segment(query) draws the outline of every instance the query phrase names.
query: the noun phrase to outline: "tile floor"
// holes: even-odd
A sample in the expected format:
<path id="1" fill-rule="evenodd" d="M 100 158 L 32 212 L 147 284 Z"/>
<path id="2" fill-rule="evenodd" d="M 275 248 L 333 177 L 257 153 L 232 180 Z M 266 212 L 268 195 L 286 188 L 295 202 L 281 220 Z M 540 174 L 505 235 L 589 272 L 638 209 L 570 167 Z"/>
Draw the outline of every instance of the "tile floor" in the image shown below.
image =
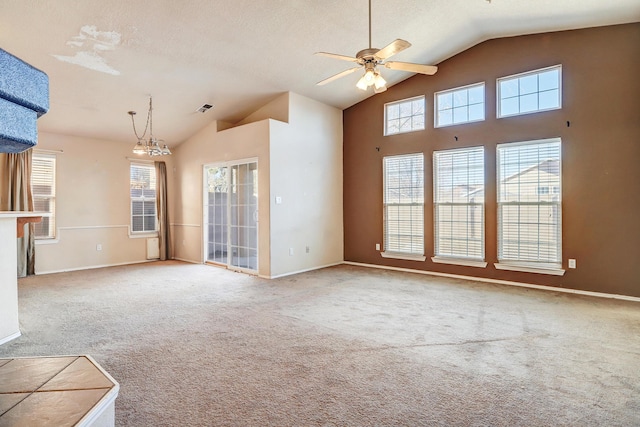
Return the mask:
<path id="1" fill-rule="evenodd" d="M 41 425 L 74 426 L 113 390 L 117 393 L 118 385 L 105 375 L 101 369 L 87 356 L 67 356 L 59 357 L 0 359 L 0 426 L 28 426 Z"/>

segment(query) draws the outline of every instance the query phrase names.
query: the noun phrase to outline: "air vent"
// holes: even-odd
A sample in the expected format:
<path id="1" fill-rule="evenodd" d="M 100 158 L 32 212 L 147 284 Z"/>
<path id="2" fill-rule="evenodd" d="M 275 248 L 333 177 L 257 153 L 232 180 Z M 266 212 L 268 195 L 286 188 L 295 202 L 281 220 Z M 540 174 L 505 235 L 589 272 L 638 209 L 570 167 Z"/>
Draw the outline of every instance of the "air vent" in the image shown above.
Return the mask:
<path id="1" fill-rule="evenodd" d="M 202 113 L 204 113 L 210 109 L 213 108 L 213 105 L 209 104 L 204 104 L 199 108 L 195 111 Z"/>

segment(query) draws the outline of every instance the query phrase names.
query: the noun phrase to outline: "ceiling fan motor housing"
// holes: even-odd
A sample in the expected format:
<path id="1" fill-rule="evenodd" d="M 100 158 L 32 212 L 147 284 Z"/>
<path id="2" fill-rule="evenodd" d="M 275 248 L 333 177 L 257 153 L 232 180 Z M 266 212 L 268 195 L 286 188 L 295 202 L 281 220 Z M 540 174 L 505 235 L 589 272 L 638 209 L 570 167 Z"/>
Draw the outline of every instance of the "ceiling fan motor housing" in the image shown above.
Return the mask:
<path id="1" fill-rule="evenodd" d="M 375 57 L 375 54 L 381 49 L 373 48 L 367 48 L 369 49 L 364 49 L 360 51 L 356 54 L 356 58 L 364 62 L 371 61 L 377 61 Z"/>

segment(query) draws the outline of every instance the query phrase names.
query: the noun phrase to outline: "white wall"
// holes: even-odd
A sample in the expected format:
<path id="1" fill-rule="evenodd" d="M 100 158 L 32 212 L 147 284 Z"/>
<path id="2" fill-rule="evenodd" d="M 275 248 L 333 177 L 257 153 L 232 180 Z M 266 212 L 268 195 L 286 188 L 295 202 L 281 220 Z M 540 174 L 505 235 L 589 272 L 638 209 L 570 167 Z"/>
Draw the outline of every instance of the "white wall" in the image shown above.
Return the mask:
<path id="1" fill-rule="evenodd" d="M 259 215 L 259 275 L 266 277 L 274 277 L 339 263 L 343 260 L 342 193 L 342 114 L 340 110 L 292 93 L 285 93 L 250 115 L 235 127 L 219 131 L 218 123 L 214 122 L 175 149 L 176 203 L 172 229 L 175 245 L 175 258 L 196 262 L 203 262 L 203 165 L 258 157 Z M 283 204 L 275 205 L 275 194 L 282 198 Z M 293 248 L 293 255 L 289 255 L 289 248 Z M 280 120 L 267 119 L 274 116 Z"/>
<path id="2" fill-rule="evenodd" d="M 258 158 L 259 216 L 259 275 L 268 276 L 270 267 L 269 246 L 269 130 L 270 120 L 265 120 L 217 132 L 217 122 L 212 123 L 180 145 L 174 150 L 176 199 L 175 200 L 175 214 L 171 219 L 175 258 L 193 262 L 204 262 L 203 237 L 203 165 L 253 158 Z"/>
<path id="3" fill-rule="evenodd" d="M 130 237 L 129 158 L 133 158 L 132 144 L 40 132 L 36 150 L 56 150 L 56 240 L 40 240 L 36 242 L 36 274 L 140 262 L 146 262 L 146 239 Z M 171 156 L 160 158 L 167 162 L 167 168 L 171 171 Z M 172 192 L 171 184 L 172 176 L 169 172 L 169 199 Z M 102 245 L 101 252 L 96 249 L 98 244 Z"/>
<path id="4" fill-rule="evenodd" d="M 271 128 L 271 147 L 270 151 L 271 173 L 271 276 L 274 277 L 343 262 L 342 114 L 341 110 L 326 105 L 294 93 L 289 93 L 289 123 L 273 122 Z M 276 204 L 276 197 L 281 198 L 282 204 Z"/>
<path id="5" fill-rule="evenodd" d="M 245 119 L 246 124 L 219 131 L 217 122 L 213 122 L 173 150 L 174 155 L 162 158 L 168 165 L 170 217 L 174 258 L 199 263 L 204 261 L 203 238 L 203 165 L 258 158 L 259 205 L 259 275 L 273 277 L 338 263 L 343 260 L 342 195 L 342 111 L 293 93 L 285 93 Z M 56 241 L 36 244 L 36 273 L 43 273 L 146 261 L 146 239 L 130 237 L 129 169 L 132 144 L 45 133 L 40 133 L 38 149 L 63 151 L 57 157 L 56 225 L 58 229 Z M 275 205 L 275 194 L 283 199 L 282 205 Z M 276 116 L 282 121 L 261 118 Z M 95 250 L 98 244 L 102 245 L 102 251 Z M 289 248 L 293 248 L 293 255 L 289 255 Z"/>

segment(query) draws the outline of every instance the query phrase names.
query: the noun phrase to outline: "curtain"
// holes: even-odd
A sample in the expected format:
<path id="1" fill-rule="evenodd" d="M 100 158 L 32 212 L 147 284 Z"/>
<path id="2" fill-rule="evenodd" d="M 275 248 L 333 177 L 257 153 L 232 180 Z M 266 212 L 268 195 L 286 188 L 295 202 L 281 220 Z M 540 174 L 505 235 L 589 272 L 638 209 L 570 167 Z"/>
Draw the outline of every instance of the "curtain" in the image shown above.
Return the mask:
<path id="1" fill-rule="evenodd" d="M 31 186 L 32 149 L 19 153 L 0 153 L 0 211 L 33 211 L 33 200 Z M 18 261 L 17 277 L 23 277 L 35 274 L 35 258 L 34 227 L 33 223 L 26 223 L 23 237 L 17 239 Z"/>
<path id="2" fill-rule="evenodd" d="M 158 219 L 158 231 L 160 250 L 160 260 L 172 259 L 172 256 L 170 242 L 170 225 L 168 211 L 167 188 L 167 178 L 166 163 L 163 161 L 154 162 L 156 173 L 156 208 Z"/>

